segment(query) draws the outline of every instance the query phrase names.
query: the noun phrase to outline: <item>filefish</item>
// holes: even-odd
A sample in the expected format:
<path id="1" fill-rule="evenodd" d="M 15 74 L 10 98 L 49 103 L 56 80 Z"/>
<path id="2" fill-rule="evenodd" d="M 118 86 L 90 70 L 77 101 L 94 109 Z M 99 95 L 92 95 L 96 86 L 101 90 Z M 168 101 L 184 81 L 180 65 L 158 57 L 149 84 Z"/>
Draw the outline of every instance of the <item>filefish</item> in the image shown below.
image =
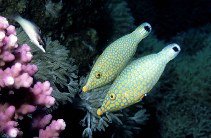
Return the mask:
<path id="1" fill-rule="evenodd" d="M 151 54 L 135 60 L 128 65 L 120 74 L 115 80 L 111 86 L 104 100 L 102 106 L 96 111 L 99 116 L 106 112 L 110 112 L 119 110 L 125 108 L 138 102 L 152 89 L 159 79 L 165 68 L 166 64 L 177 56 L 181 49 L 180 49 L 179 45 L 175 44 L 170 44 L 161 50 L 159 53 L 155 54 Z"/>
<path id="2" fill-rule="evenodd" d="M 45 48 L 46 46 L 42 38 L 41 37 L 41 32 L 37 26 L 31 22 L 25 19 L 20 16 L 16 15 L 18 16 L 14 16 L 13 19 L 18 22 L 23 29 L 26 33 L 30 39 L 33 44 L 34 44 L 44 52 L 45 52 Z"/>
<path id="3" fill-rule="evenodd" d="M 147 36 L 151 31 L 151 27 L 149 23 L 143 23 L 138 27 L 131 33 L 124 36 L 118 39 L 109 45 L 103 52 L 99 57 L 93 67 L 90 73 L 88 80 L 86 84 L 83 88 L 83 92 L 87 92 L 88 91 L 96 88 L 101 87 L 113 81 L 116 77 L 124 68 L 135 53 L 139 42 Z"/>

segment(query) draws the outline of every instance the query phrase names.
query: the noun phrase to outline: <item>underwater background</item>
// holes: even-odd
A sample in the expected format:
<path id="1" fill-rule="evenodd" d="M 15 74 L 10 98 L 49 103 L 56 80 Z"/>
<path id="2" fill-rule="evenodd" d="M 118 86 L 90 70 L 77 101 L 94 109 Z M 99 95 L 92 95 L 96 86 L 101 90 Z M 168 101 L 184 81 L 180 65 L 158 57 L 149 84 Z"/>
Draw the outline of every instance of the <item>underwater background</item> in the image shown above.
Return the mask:
<path id="1" fill-rule="evenodd" d="M 61 132 L 59 137 L 64 138 L 97 137 L 116 138 L 206 138 L 211 138 L 211 0 L 0 0 L 0 15 L 8 18 L 9 23 L 15 25 L 17 33 L 18 43 L 26 43 L 32 47 L 32 52 L 33 56 L 32 63 L 38 65 L 38 72 L 34 75 L 35 80 L 39 80 L 44 81 L 48 80 L 53 88 L 53 96 L 56 100 L 55 104 L 51 107 L 45 110 L 45 114 L 52 114 L 53 119 L 63 118 L 66 124 L 65 130 Z M 160 79 L 153 89 L 139 102 L 122 110 L 105 114 L 100 117 L 96 114 L 96 110 L 100 107 L 111 84 L 92 90 L 87 93 L 82 92 L 82 88 L 85 84 L 89 76 L 89 74 L 96 60 L 106 47 L 115 40 L 122 36 L 131 32 L 143 22 L 148 22 L 152 27 L 152 32 L 144 39 L 140 42 L 133 60 L 146 55 L 158 52 L 167 45 L 171 43 L 176 43 L 181 46 L 181 51 L 179 55 L 167 65 Z M 46 42 L 46 53 L 41 52 L 37 47 L 32 44 L 27 36 L 18 23 L 8 17 L 17 13 L 23 17 L 33 22 L 39 27 Z M 17 120 L 21 129 L 23 138 L 31 138 L 38 135 L 38 130 L 34 130 L 30 129 L 31 118 L 33 118 L 33 113 L 23 117 L 23 119 Z M 8 137 L 3 132 L 1 137 Z M 0 95 L 0 99 L 5 98 Z"/>

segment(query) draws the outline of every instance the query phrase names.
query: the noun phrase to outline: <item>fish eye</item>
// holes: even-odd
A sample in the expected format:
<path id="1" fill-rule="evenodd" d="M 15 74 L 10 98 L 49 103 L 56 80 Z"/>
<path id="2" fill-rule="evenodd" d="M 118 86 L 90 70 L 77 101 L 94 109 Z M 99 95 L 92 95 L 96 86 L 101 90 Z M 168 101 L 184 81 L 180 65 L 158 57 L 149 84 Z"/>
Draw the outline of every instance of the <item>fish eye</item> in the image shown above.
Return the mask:
<path id="1" fill-rule="evenodd" d="M 110 94 L 110 98 L 111 100 L 115 100 L 116 98 L 115 94 Z"/>
<path id="2" fill-rule="evenodd" d="M 97 72 L 95 76 L 97 79 L 100 79 L 102 75 L 100 72 Z"/>

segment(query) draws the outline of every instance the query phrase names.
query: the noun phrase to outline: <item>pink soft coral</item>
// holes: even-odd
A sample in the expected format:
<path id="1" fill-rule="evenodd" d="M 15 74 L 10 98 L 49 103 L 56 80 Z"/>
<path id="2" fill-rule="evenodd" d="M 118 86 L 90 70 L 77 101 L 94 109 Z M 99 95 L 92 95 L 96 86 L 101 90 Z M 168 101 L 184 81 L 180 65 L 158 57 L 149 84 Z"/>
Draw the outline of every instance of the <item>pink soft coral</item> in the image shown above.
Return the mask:
<path id="1" fill-rule="evenodd" d="M 26 115 L 34 112 L 37 108 L 37 106 L 48 108 L 52 106 L 55 102 L 55 98 L 51 96 L 52 91 L 52 87 L 48 81 L 43 82 L 35 82 L 34 76 L 38 69 L 36 65 L 30 63 L 33 57 L 31 52 L 31 48 L 27 44 L 19 45 L 17 43 L 18 37 L 17 39 L 15 27 L 9 24 L 6 18 L 0 16 L 0 98 L 5 95 L 6 99 L 1 100 L 0 107 L 0 131 L 6 134 L 10 137 L 15 137 L 20 136 L 24 133 L 18 127 L 17 119 L 22 119 Z M 21 93 L 25 93 L 25 98 L 21 99 L 17 96 Z M 46 117 L 47 121 L 46 125 L 49 123 L 52 117 Z M 63 126 L 60 130 L 64 130 L 64 121 Z M 50 131 L 48 126 L 45 131 Z M 57 136 L 60 131 L 56 131 Z M 10 97 L 13 97 L 13 100 L 10 100 Z M 54 120 L 51 124 L 55 124 Z M 60 121 L 56 121 L 58 125 Z M 43 126 L 39 128 L 43 128 L 45 126 L 41 125 Z"/>

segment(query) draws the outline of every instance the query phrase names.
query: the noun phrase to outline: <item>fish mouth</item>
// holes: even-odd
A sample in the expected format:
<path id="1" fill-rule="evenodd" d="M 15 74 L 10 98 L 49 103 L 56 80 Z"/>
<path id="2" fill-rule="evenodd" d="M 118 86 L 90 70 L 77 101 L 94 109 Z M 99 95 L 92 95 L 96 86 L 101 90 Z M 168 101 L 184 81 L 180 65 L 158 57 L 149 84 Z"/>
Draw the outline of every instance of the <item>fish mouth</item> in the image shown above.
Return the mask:
<path id="1" fill-rule="evenodd" d="M 101 116 L 104 112 L 100 109 L 102 108 L 98 108 L 97 113 L 98 116 Z"/>
<path id="2" fill-rule="evenodd" d="M 82 89 L 83 92 L 87 92 L 88 90 L 87 85 L 85 85 Z"/>

